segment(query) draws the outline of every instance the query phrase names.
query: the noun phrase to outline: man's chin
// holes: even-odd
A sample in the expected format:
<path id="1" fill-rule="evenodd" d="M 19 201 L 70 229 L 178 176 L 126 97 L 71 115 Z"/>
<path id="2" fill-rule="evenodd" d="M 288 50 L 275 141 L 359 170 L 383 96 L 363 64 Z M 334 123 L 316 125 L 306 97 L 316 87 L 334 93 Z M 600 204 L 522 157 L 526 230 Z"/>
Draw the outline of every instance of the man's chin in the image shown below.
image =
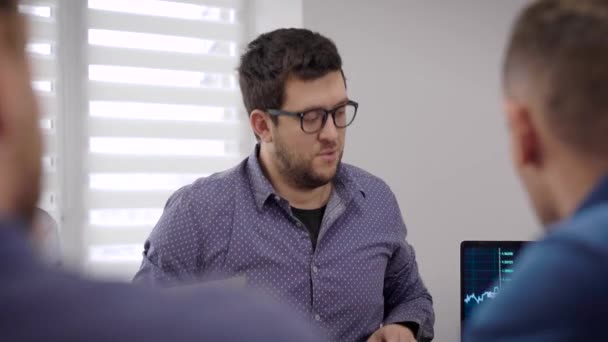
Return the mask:
<path id="1" fill-rule="evenodd" d="M 315 174 L 315 178 L 317 179 L 320 184 L 321 182 L 324 186 L 332 181 L 333 181 L 336 176 L 338 167 L 338 164 L 333 167 L 322 171 L 323 172 L 318 172 Z"/>

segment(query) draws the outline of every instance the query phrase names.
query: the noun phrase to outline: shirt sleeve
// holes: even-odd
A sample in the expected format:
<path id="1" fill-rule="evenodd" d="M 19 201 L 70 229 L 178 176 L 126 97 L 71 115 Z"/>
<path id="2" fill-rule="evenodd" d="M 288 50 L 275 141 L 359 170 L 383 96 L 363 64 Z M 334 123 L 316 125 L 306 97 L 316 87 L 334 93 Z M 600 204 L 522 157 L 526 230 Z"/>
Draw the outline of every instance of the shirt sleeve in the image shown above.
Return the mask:
<path id="1" fill-rule="evenodd" d="M 384 324 L 403 323 L 415 323 L 419 328 L 416 337 L 418 341 L 431 341 L 434 335 L 433 327 L 435 318 L 433 309 L 432 297 L 423 283 L 419 273 L 414 251 L 411 245 L 405 240 L 406 228 L 395 199 L 392 222 L 393 226 L 397 228 L 397 247 L 390 259 L 386 270 L 384 290 L 385 304 L 385 315 Z"/>
<path id="2" fill-rule="evenodd" d="M 197 250 L 196 221 L 191 213 L 190 192 L 188 187 L 184 187 L 175 192 L 168 200 L 163 213 L 144 245 L 143 258 L 140 268 L 133 279 L 134 283 L 166 286 L 192 281 L 197 271 L 198 250 Z"/>
<path id="3" fill-rule="evenodd" d="M 603 317 L 608 315 L 605 268 L 600 261 L 602 259 L 583 244 L 562 239 L 551 239 L 546 241 L 533 243 L 521 256 L 511 282 L 495 299 L 484 304 L 475 311 L 467 327 L 464 341 L 537 342 L 584 341 L 601 340 L 606 336 L 595 336 L 593 332 L 606 330 L 598 324 L 605 325 Z"/>

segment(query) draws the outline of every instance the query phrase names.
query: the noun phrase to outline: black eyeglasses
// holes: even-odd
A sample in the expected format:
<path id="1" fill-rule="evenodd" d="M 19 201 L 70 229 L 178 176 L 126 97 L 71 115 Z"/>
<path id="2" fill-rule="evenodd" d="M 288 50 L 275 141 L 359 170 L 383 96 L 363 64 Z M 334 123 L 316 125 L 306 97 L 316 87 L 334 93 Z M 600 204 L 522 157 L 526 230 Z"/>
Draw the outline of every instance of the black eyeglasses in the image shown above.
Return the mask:
<path id="1" fill-rule="evenodd" d="M 287 116 L 300 117 L 301 129 L 306 133 L 317 133 L 324 127 L 329 116 L 331 114 L 335 128 L 344 128 L 350 125 L 355 119 L 358 107 L 358 103 L 354 101 L 349 101 L 331 110 L 327 110 L 320 108 L 302 112 L 292 112 L 276 109 L 267 109 L 266 111 L 273 116 L 279 116 L 283 115 Z"/>

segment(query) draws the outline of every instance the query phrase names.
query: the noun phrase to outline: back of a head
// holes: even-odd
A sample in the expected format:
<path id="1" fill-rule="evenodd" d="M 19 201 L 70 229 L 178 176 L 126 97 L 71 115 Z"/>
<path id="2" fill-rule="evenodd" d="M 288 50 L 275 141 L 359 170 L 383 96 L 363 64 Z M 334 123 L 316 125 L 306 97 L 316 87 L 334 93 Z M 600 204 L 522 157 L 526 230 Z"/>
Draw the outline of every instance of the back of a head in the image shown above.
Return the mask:
<path id="1" fill-rule="evenodd" d="M 504 67 L 504 86 L 508 97 L 525 96 L 538 103 L 547 126 L 555 138 L 575 152 L 595 159 L 602 158 L 608 162 L 608 0 L 540 0 L 534 2 L 525 9 L 517 20 L 507 52 Z"/>

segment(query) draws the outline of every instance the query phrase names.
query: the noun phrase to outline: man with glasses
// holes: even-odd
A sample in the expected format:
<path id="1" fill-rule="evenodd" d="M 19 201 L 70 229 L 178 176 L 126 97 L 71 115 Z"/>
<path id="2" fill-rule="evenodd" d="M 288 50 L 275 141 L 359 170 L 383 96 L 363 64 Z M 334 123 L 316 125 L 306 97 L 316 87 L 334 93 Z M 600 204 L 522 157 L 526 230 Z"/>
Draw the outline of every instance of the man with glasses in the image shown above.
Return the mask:
<path id="1" fill-rule="evenodd" d="M 356 167 L 341 163 L 345 141 L 346 127 L 352 124 L 357 114 L 358 104 L 347 96 L 341 58 L 334 43 L 319 34 L 303 29 L 280 29 L 260 36 L 249 44 L 239 67 L 240 86 L 252 129 L 259 142 L 253 153 L 235 168 L 201 179 L 179 190 L 169 199 L 162 217 L 146 242 L 142 266 L 135 278 L 135 282 L 165 284 L 210 278 L 245 276 L 249 285 L 261 289 L 298 309 L 322 328 L 336 341 L 423 341 L 432 339 L 434 318 L 432 300 L 419 275 L 413 249 L 405 240 L 406 230 L 395 196 L 382 180 Z"/>
<path id="2" fill-rule="evenodd" d="M 30 71 L 26 54 L 26 21 L 18 12 L 18 0 L 0 0 L 0 326 L 0 342 L 60 341 L 119 342 L 136 341 L 159 342 L 240 341 L 289 341 L 312 342 L 320 339 L 309 325 L 297 320 L 290 311 L 243 293 L 215 288 L 197 289 L 175 293 L 153 289 L 136 288 L 129 284 L 89 281 L 49 266 L 39 258 L 31 241 L 31 234 L 36 234 L 34 224 L 40 191 L 42 138 L 39 126 L 39 113 L 35 96 L 31 86 Z"/>

